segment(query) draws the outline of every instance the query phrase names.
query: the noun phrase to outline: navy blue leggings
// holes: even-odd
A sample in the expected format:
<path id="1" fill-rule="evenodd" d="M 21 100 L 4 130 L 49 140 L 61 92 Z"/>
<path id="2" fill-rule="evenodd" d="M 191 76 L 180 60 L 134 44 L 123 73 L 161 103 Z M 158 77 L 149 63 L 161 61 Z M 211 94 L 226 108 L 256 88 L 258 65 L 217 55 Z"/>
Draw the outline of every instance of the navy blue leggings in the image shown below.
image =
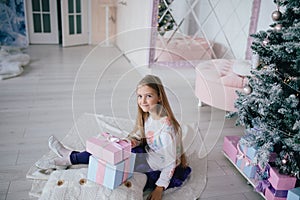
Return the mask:
<path id="1" fill-rule="evenodd" d="M 70 155 L 70 158 L 71 164 L 75 165 L 76 164 L 88 164 L 89 162 L 89 158 L 91 154 L 90 153 L 86 151 L 80 152 L 76 151 L 72 151 Z"/>
<path id="2" fill-rule="evenodd" d="M 153 189 L 156 187 L 156 183 L 160 176 L 161 171 L 158 170 L 154 171 L 150 168 L 146 159 L 146 155 L 147 155 L 144 147 L 139 146 L 132 149 L 132 153 L 136 153 L 136 157 L 134 169 L 135 172 L 141 172 L 147 175 L 147 181 L 144 190 L 149 189 Z M 173 176 L 170 181 L 169 185 L 167 189 L 176 187 L 180 187 L 185 180 L 186 180 L 188 176 L 191 172 L 191 168 L 189 167 L 184 168 L 179 165 L 175 169 Z"/>

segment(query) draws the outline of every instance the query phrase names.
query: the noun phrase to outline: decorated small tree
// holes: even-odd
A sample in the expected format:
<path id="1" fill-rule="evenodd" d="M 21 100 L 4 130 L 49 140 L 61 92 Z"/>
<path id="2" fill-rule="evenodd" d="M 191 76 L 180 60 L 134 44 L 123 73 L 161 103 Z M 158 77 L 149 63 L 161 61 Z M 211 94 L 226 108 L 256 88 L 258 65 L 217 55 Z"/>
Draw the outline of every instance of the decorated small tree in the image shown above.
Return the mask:
<path id="1" fill-rule="evenodd" d="M 254 40 L 251 47 L 254 55 L 258 56 L 259 60 L 258 64 L 252 70 L 252 74 L 249 78 L 249 82 L 245 87 L 243 92 L 238 93 L 238 98 L 235 105 L 238 110 L 237 125 L 241 125 L 245 127 L 245 134 L 242 138 L 241 142 L 247 145 L 258 147 L 258 152 L 254 161 L 264 167 L 268 163 L 270 152 L 276 152 L 277 156 L 275 164 L 280 173 L 295 176 L 300 180 L 300 106 L 299 102 L 300 86 L 300 0 L 273 0 L 278 7 L 272 14 L 273 23 L 267 31 L 260 31 L 253 35 Z"/>
<path id="2" fill-rule="evenodd" d="M 166 31 L 172 30 L 174 26 L 175 22 L 172 15 L 170 11 L 171 11 L 169 5 L 174 1 L 172 0 L 161 0 L 159 1 L 158 10 L 158 33 L 159 31 L 160 35 L 164 35 Z"/>

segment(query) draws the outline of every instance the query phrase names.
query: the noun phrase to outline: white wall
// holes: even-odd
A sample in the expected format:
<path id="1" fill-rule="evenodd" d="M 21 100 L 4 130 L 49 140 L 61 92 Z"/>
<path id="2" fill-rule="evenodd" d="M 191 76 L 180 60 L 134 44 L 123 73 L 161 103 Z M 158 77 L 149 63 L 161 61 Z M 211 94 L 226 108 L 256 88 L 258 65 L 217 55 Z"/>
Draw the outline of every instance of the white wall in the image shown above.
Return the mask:
<path id="1" fill-rule="evenodd" d="M 137 68 L 148 66 L 149 60 L 149 50 L 151 35 L 152 8 L 153 0 L 127 0 L 125 5 L 119 3 L 117 6 L 116 44 L 124 53 L 129 59 L 133 65 Z"/>
<path id="2" fill-rule="evenodd" d="M 217 58 L 228 58 L 245 59 L 245 56 L 247 48 L 247 43 L 249 32 L 250 21 L 252 13 L 252 8 L 253 0 L 234 0 L 236 1 L 220 0 L 221 1 L 208 0 L 200 1 L 198 8 L 196 12 L 201 22 L 203 32 L 206 35 L 198 35 L 201 37 L 206 37 L 210 41 L 216 42 L 214 43 L 218 44 L 214 46 L 214 50 Z M 271 16 L 272 12 L 276 9 L 276 6 L 272 0 L 261 0 L 261 4 L 259 14 L 258 22 L 257 31 L 261 30 L 265 30 L 269 28 L 269 25 L 273 23 Z M 202 22 L 203 19 L 207 20 Z M 226 48 L 222 48 L 223 45 Z"/>
<path id="3" fill-rule="evenodd" d="M 273 1 L 269 1 L 262 0 L 260 9 L 259 18 L 258 22 L 257 31 L 262 30 L 266 30 L 270 28 L 269 25 L 273 23 L 272 17 L 271 17 L 273 10 L 274 12 L 277 8 Z"/>
<path id="4" fill-rule="evenodd" d="M 205 37 L 214 44 L 214 50 L 217 58 L 227 58 L 244 59 L 247 46 L 247 42 L 250 20 L 252 8 L 252 0 L 237 1 L 233 1 L 223 0 L 216 2 L 212 0 L 207 1 L 201 1 L 197 13 L 201 21 L 202 29 L 205 34 L 204 38 Z"/>
<path id="5" fill-rule="evenodd" d="M 151 34 L 151 27 L 153 0 L 124 0 L 127 5 L 118 4 L 117 9 L 117 31 L 116 44 L 124 53 L 129 59 L 135 67 L 140 68 L 148 67 L 149 59 L 149 50 Z M 209 0 L 214 7 L 215 13 L 219 13 L 221 14 L 211 15 L 203 26 L 206 33 L 206 37 L 213 37 L 207 39 L 229 46 L 233 50 L 221 53 L 221 57 L 243 59 L 245 56 L 250 19 L 252 8 L 252 0 L 240 1 L 238 5 L 233 5 L 228 3 L 228 0 L 219 1 L 215 6 L 215 1 Z M 260 10 L 257 30 L 266 30 L 272 22 L 271 14 L 276 8 L 275 4 L 270 0 L 268 1 L 262 0 Z M 200 2 L 201 4 L 199 13 L 210 15 L 211 9 L 206 0 Z M 233 13 L 232 9 L 236 10 Z"/>

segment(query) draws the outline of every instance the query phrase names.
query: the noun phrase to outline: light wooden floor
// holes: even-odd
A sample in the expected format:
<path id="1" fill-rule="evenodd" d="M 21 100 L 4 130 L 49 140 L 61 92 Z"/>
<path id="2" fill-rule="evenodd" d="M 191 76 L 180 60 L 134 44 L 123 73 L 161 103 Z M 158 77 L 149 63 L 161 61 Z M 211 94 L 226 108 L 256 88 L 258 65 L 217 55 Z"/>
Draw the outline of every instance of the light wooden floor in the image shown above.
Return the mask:
<path id="1" fill-rule="evenodd" d="M 72 126 L 74 120 L 84 112 L 93 112 L 122 117 L 135 118 L 136 106 L 134 102 L 134 92 L 136 84 L 143 77 L 128 62 L 116 48 L 104 48 L 88 46 L 65 48 L 55 45 L 33 45 L 26 50 L 31 57 L 31 63 L 25 67 L 25 72 L 19 77 L 0 81 L 0 132 L 1 136 L 0 145 L 0 200 L 10 200 L 31 199 L 28 195 L 31 186 L 31 182 L 25 178 L 26 173 L 31 165 L 44 154 L 48 152 L 47 139 L 50 135 L 55 135 L 61 140 Z M 205 106 L 200 108 L 197 107 L 197 100 L 193 94 L 194 82 L 194 69 L 168 69 L 156 66 L 151 72 L 160 76 L 166 87 L 173 110 L 179 120 L 186 122 L 199 122 L 201 132 L 206 141 L 205 145 L 208 152 L 207 184 L 200 199 L 207 200 L 253 200 L 261 198 L 246 181 L 225 158 L 222 153 L 222 144 L 224 135 L 243 135 L 242 127 L 235 127 L 233 119 L 224 119 L 224 111 Z"/>

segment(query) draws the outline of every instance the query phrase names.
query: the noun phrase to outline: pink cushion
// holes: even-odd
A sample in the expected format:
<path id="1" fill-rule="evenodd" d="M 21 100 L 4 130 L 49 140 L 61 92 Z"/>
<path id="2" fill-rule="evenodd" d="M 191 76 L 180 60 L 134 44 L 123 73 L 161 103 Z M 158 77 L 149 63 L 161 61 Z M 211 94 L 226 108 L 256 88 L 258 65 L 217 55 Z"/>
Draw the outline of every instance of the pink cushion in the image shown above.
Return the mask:
<path id="1" fill-rule="evenodd" d="M 236 76 L 238 75 L 231 73 L 233 74 L 228 74 L 225 76 L 221 77 L 221 82 L 226 86 L 238 88 L 243 88 L 245 84 L 245 80 L 246 78 L 240 76 Z"/>
<path id="2" fill-rule="evenodd" d="M 241 88 L 245 85 L 246 81 L 246 78 L 238 75 L 234 73 L 232 69 L 232 65 L 234 64 L 234 60 L 230 59 L 214 59 L 202 63 L 200 64 L 196 67 L 196 71 L 202 72 L 204 76 L 205 74 L 205 79 L 216 82 L 220 82 L 222 84 L 226 86 L 232 87 Z"/>

